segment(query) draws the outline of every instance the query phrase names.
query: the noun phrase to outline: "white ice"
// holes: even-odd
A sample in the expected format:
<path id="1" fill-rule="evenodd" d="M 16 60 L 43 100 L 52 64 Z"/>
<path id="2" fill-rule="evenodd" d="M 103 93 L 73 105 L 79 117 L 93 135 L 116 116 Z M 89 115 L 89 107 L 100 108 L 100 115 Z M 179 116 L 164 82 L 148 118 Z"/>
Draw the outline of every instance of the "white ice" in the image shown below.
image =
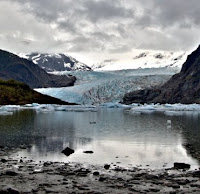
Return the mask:
<path id="1" fill-rule="evenodd" d="M 164 68 L 159 69 L 154 69 L 132 70 L 128 70 L 108 72 L 70 72 L 77 77 L 76 85 L 72 87 L 56 88 L 46 88 L 34 89 L 43 94 L 49 95 L 60 99 L 64 101 L 80 104 L 93 104 L 97 105 L 102 103 L 111 102 L 121 101 L 126 93 L 136 90 L 143 89 L 155 86 L 159 84 L 163 84 L 175 73 L 172 69 Z M 66 72 L 58 73 L 55 74 L 66 74 Z"/>
<path id="2" fill-rule="evenodd" d="M 143 104 L 145 105 L 138 104 L 134 104 L 130 105 L 133 107 L 129 110 L 129 113 L 133 114 L 136 113 L 148 113 L 159 112 L 163 112 L 165 115 L 170 116 L 180 116 L 186 114 L 184 113 L 193 112 L 200 112 L 200 104 L 181 104 L 177 103 L 179 104 L 162 104 L 164 105 L 158 104 Z"/>

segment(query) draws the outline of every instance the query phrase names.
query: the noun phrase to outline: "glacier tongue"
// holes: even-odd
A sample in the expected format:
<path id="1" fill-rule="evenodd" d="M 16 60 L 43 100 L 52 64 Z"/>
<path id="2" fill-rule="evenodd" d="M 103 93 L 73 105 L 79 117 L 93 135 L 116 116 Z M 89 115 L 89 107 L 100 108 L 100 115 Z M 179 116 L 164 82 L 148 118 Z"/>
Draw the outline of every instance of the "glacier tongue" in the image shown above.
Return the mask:
<path id="1" fill-rule="evenodd" d="M 60 99 L 64 101 L 76 103 L 81 104 L 99 104 L 107 102 L 119 102 L 123 97 L 125 93 L 135 90 L 149 88 L 161 84 L 163 84 L 176 72 L 171 69 L 163 68 L 153 69 L 128 70 L 108 72 L 72 72 L 72 74 L 76 76 L 78 81 L 77 82 L 78 85 L 72 87 L 56 88 L 46 88 L 34 89 L 43 94 L 49 95 Z"/>

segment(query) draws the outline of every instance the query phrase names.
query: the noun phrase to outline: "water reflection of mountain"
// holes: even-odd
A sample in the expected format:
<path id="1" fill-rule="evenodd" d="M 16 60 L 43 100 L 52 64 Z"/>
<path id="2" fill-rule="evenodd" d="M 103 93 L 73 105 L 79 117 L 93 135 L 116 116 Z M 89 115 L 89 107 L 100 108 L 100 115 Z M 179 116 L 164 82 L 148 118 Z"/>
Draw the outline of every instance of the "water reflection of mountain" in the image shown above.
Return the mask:
<path id="1" fill-rule="evenodd" d="M 180 126 L 183 133 L 182 133 L 185 138 L 186 142 L 185 141 L 184 146 L 188 152 L 188 154 L 192 155 L 195 158 L 200 162 L 200 113 L 196 112 L 188 112 L 188 113 L 183 116 L 183 117 L 178 119 L 179 125 Z"/>
<path id="2" fill-rule="evenodd" d="M 34 124 L 35 119 L 36 115 L 35 111 L 25 110 L 23 111 L 17 111 L 11 116 L 0 116 L 0 144 L 4 146 L 13 147 L 18 147 L 22 144 L 30 145 L 29 144 L 36 138 L 43 138 L 43 137 L 35 135 L 34 136 L 34 131 L 36 127 Z"/>
<path id="3" fill-rule="evenodd" d="M 187 153 L 183 145 L 189 142 L 196 150 L 200 150 L 199 139 L 199 115 L 193 116 L 169 116 L 162 113 L 150 114 L 132 115 L 124 112 L 120 109 L 102 109 L 97 112 L 58 112 L 40 113 L 33 111 L 22 111 L 16 112 L 13 116 L 5 117 L 0 117 L 0 144 L 7 145 L 11 145 L 17 147 L 21 144 L 29 145 L 29 149 L 18 151 L 19 156 L 24 156 L 33 158 L 39 160 L 59 161 L 61 159 L 66 160 L 66 158 L 61 152 L 64 148 L 69 147 L 75 150 L 75 154 L 67 158 L 67 161 L 78 161 L 111 162 L 118 156 L 130 156 L 122 161 L 137 163 L 138 164 L 151 162 L 161 166 L 166 162 L 171 163 L 179 161 L 185 161 L 196 164 L 197 161 L 191 157 L 191 151 Z M 83 154 L 83 150 L 91 150 L 95 152 L 91 155 Z M 167 120 L 171 120 L 173 125 L 169 128 L 167 127 Z M 96 124 L 91 124 L 92 121 Z"/>
<path id="4" fill-rule="evenodd" d="M 59 153 L 67 146 L 75 150 L 91 142 L 91 138 L 79 138 L 75 137 L 75 133 L 76 129 L 74 127 L 74 122 L 77 120 L 72 115 L 68 114 L 66 115 L 62 113 L 57 112 L 47 113 L 48 114 L 42 113 L 37 113 L 36 111 L 29 110 L 17 111 L 11 116 L 0 116 L 0 144 L 4 146 L 19 148 L 22 144 L 29 148 L 26 150 L 29 152 L 35 152 L 35 154 L 39 154 L 50 152 L 55 152 Z"/>

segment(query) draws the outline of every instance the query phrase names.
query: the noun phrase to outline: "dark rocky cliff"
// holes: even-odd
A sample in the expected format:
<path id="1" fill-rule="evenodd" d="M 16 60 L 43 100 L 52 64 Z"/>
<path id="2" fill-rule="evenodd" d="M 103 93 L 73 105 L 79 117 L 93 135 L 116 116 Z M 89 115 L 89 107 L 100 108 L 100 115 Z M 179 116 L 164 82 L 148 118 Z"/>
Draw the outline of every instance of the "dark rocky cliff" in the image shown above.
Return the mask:
<path id="1" fill-rule="evenodd" d="M 157 88 L 144 90 L 136 91 L 129 93 L 124 96 L 123 103 L 127 104 L 136 103 L 148 103 L 152 102 L 157 103 L 172 103 L 170 104 L 177 103 L 182 103 L 186 104 L 193 103 L 200 103 L 200 46 L 190 55 L 189 55 L 186 61 L 183 65 L 180 73 L 176 74 L 165 84 L 164 85 Z"/>
<path id="2" fill-rule="evenodd" d="M 76 78 L 72 76 L 62 76 L 52 75 L 47 73 L 37 65 L 30 61 L 26 59 L 21 58 L 16 55 L 13 54 L 6 51 L 0 50 L 0 78 L 4 80 L 12 79 L 25 83 L 31 87 L 31 88 L 52 87 L 60 87 L 71 86 L 75 83 Z"/>

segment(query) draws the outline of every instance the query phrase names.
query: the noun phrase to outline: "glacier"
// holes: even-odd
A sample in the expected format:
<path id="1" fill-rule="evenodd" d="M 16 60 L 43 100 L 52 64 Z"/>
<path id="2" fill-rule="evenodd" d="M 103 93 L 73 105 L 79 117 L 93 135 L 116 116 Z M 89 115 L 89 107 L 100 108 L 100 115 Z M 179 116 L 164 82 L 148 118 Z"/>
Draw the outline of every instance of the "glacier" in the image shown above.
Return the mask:
<path id="1" fill-rule="evenodd" d="M 56 88 L 40 88 L 35 90 L 41 93 L 58 98 L 64 101 L 85 105 L 95 105 L 104 103 L 109 102 L 117 102 L 121 101 L 125 93 L 137 90 L 153 87 L 164 83 L 169 80 L 170 77 L 178 71 L 177 69 L 169 68 L 151 68 L 147 69 L 128 70 L 97 72 L 98 71 L 88 72 L 90 71 L 84 72 L 80 71 L 76 72 L 69 72 L 73 75 L 77 77 L 77 81 L 75 86 L 70 87 Z M 61 75 L 69 73 L 68 71 L 66 72 L 54 72 L 54 74 Z"/>

